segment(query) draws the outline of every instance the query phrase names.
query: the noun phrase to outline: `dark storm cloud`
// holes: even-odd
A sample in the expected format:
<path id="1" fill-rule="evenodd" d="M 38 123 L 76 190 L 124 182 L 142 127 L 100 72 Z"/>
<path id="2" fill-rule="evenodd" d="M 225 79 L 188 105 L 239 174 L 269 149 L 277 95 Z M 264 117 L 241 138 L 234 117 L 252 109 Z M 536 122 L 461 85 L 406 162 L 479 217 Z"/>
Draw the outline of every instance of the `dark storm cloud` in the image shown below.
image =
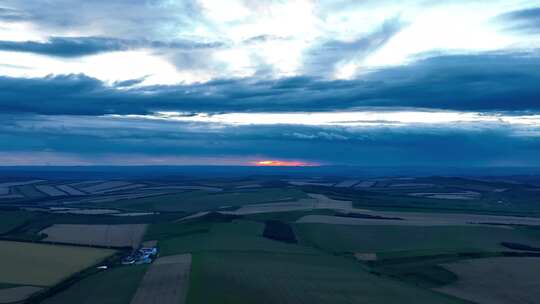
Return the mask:
<path id="1" fill-rule="evenodd" d="M 23 42 L 9 41 L 0 41 L 0 50 L 7 51 L 23 52 L 62 57 L 76 57 L 95 54 L 105 52 L 124 50 L 128 48 L 127 44 L 120 40 L 94 37 L 68 38 L 54 37 L 45 42 L 41 42 L 27 41 Z"/>
<path id="2" fill-rule="evenodd" d="M 141 77 L 143 78 L 131 79 L 122 81 L 118 81 L 114 82 L 114 87 L 118 88 L 122 88 L 129 87 L 140 84 L 143 82 L 144 82 L 147 77 Z"/>
<path id="3" fill-rule="evenodd" d="M 496 18 L 497 20 L 509 25 L 510 30 L 526 32 L 527 33 L 540 33 L 540 7 L 534 7 L 536 8 L 531 8 L 509 12 L 501 15 Z"/>
<path id="4" fill-rule="evenodd" d="M 454 55 L 430 57 L 405 66 L 376 70 L 355 80 L 340 80 L 330 81 L 309 77 L 297 77 L 263 81 L 254 79 L 225 79 L 190 85 L 165 85 L 125 87 L 121 90 L 107 85 L 96 79 L 81 75 L 69 75 L 27 79 L 0 77 L 0 112 L 5 113 L 23 113 L 95 115 L 106 114 L 143 114 L 156 111 L 211 112 L 298 111 L 346 110 L 361 107 L 416 107 L 457 110 L 498 111 L 540 111 L 540 57 L 533 53 L 485 53 L 473 55 Z"/>
<path id="5" fill-rule="evenodd" d="M 0 50 L 5 51 L 24 52 L 50 56 L 65 57 L 77 57 L 107 52 L 128 50 L 131 49 L 145 48 L 162 49 L 164 48 L 182 50 L 189 50 L 221 47 L 224 44 L 215 42 L 211 43 L 206 43 L 187 41 L 164 42 L 140 40 L 128 40 L 112 38 L 98 37 L 52 37 L 46 42 L 24 41 L 23 42 L 13 41 L 0 41 Z"/>
<path id="6" fill-rule="evenodd" d="M 515 136 L 513 128 L 505 125 L 496 125 L 489 128 L 445 126 L 414 126 L 398 128 L 385 127 L 363 128 L 353 128 L 318 126 L 279 125 L 255 126 L 225 126 L 221 128 L 209 127 L 205 124 L 103 117 L 43 116 L 22 115 L 17 118 L 2 116 L 4 123 L 0 127 L 0 151 L 44 151 L 93 156 L 101 154 L 136 155 L 145 155 L 151 158 L 166 156 L 236 156 L 240 158 L 250 156 L 305 160 L 329 164 L 384 165 L 455 165 L 509 165 L 508 161 L 515 161 L 522 165 L 540 165 L 537 152 L 540 147 L 540 137 Z"/>

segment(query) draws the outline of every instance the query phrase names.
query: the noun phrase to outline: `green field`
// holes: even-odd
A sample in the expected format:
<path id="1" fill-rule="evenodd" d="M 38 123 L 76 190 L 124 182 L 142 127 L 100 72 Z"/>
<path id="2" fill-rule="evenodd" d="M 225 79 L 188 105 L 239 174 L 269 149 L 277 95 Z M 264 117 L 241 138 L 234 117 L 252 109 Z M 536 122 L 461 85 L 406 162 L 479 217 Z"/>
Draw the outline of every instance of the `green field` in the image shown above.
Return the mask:
<path id="1" fill-rule="evenodd" d="M 42 302 L 45 304 L 63 304 L 67 303 L 90 304 L 98 303 L 107 304 L 128 304 L 136 291 L 141 280 L 148 266 L 144 265 L 139 266 L 130 266 L 118 267 L 103 271 L 83 279 L 67 289 Z"/>
<path id="2" fill-rule="evenodd" d="M 259 213 L 244 215 L 243 218 L 255 221 L 277 220 L 287 222 L 294 222 L 304 216 L 309 215 L 333 215 L 336 213 L 334 210 L 324 209 L 314 209 L 316 210 L 304 211 L 299 211 L 277 212 L 263 213 Z"/>
<path id="3" fill-rule="evenodd" d="M 14 229 L 24 224 L 29 220 L 35 217 L 35 214 L 30 212 L 20 211 L 0 211 L 0 234 L 4 234 L 9 232 Z"/>
<path id="4" fill-rule="evenodd" d="M 383 193 L 369 192 L 347 198 L 353 200 L 354 208 L 365 208 L 379 210 L 441 212 L 477 214 L 511 215 L 526 216 L 540 216 L 540 206 L 536 203 L 538 198 L 528 194 L 521 196 L 513 197 L 511 193 L 502 194 L 484 193 L 482 198 L 470 200 L 451 200 L 415 197 L 410 196 L 405 193 Z M 506 202 L 503 204 L 498 202 L 502 199 Z M 416 190 L 418 193 L 423 191 Z"/>
<path id="5" fill-rule="evenodd" d="M 41 286 L 51 286 L 58 283 L 73 274 L 95 264 L 114 253 L 113 250 L 90 248 L 67 246 L 61 246 L 41 244 L 3 241 L 0 241 L 0 283 Z"/>
<path id="6" fill-rule="evenodd" d="M 417 256 L 389 259 L 373 262 L 369 262 L 370 269 L 374 272 L 383 274 L 414 285 L 425 288 L 431 288 L 443 286 L 451 283 L 457 280 L 458 276 L 444 268 L 439 264 L 455 262 L 466 257 L 456 254 L 443 254 L 445 255 L 421 256 Z M 495 256 L 500 255 L 495 253 L 487 253 L 483 254 L 475 254 L 476 258 Z"/>
<path id="7" fill-rule="evenodd" d="M 20 194 L 29 199 L 36 199 L 47 198 L 49 197 L 45 194 L 37 190 L 34 186 L 35 185 L 21 185 L 23 186 L 18 186 L 14 187 L 15 191 Z"/>
<path id="8" fill-rule="evenodd" d="M 424 303 L 463 303 L 452 298 L 427 290 L 420 289 L 382 277 L 370 274 L 363 265 L 349 258 L 337 256 L 318 251 L 311 247 L 285 243 L 268 239 L 262 237 L 263 223 L 241 220 L 234 220 L 230 222 L 214 222 L 201 220 L 188 223 L 160 224 L 154 225 L 148 230 L 147 239 L 159 239 L 162 256 L 189 252 L 193 254 L 193 260 L 188 299 L 188 304 L 237 303 L 403 303 L 407 302 Z"/>
<path id="9" fill-rule="evenodd" d="M 414 183 L 428 184 L 432 186 L 410 188 L 404 187 L 394 187 L 390 185 L 407 183 L 407 181 L 387 179 L 386 181 L 378 181 L 375 186 L 363 188 L 339 188 L 311 186 L 304 186 L 299 188 L 307 192 L 324 194 L 332 198 L 347 200 L 351 200 L 356 208 L 361 208 L 402 211 L 420 211 L 495 214 L 532 216 L 540 216 L 540 205 L 536 203 L 540 198 L 540 193 L 532 186 L 519 183 L 495 181 L 481 181 L 474 179 L 447 177 L 423 177 L 408 181 Z M 479 194 L 479 198 L 469 199 L 437 199 L 426 197 L 411 196 L 410 193 L 443 193 L 462 192 L 465 191 L 472 191 Z"/>
<path id="10" fill-rule="evenodd" d="M 121 211 L 157 211 L 156 214 L 144 216 L 73 215 L 39 211 L 0 211 L 0 232 L 6 241 L 0 241 L 0 289 L 18 286 L 46 287 L 31 300 L 47 304 L 78 303 L 84 304 L 97 303 L 114 304 L 129 303 L 149 266 L 119 266 L 120 254 L 116 251 L 85 247 L 61 246 L 38 243 L 7 241 L 12 239 L 34 241 L 42 239 L 39 232 L 53 224 L 149 224 L 144 240 L 157 240 L 161 257 L 187 253 L 193 256 L 187 300 L 187 304 L 258 303 L 366 303 L 375 304 L 398 303 L 468 303 L 432 290 L 460 280 L 459 276 L 440 265 L 468 259 L 507 256 L 527 256 L 501 246 L 501 242 L 515 243 L 523 246 L 540 247 L 540 227 L 509 225 L 413 226 L 381 226 L 362 226 L 309 223 L 295 223 L 300 217 L 313 214 L 336 215 L 337 211 L 328 209 L 306 210 L 239 215 L 210 212 L 186 220 L 185 216 L 202 211 L 235 210 L 247 204 L 289 202 L 308 197 L 306 193 L 320 193 L 334 199 L 353 201 L 354 206 L 377 210 L 425 211 L 436 212 L 513 214 L 534 216 L 540 192 L 532 186 L 500 182 L 487 182 L 457 178 L 379 179 L 374 187 L 366 188 L 306 186 L 290 186 L 280 179 L 256 180 L 230 180 L 225 178 L 178 182 L 178 186 L 190 184 L 219 186 L 224 191 L 186 190 L 171 186 L 165 195 L 98 203 L 89 202 L 106 197 L 110 194 L 86 195 L 76 206 L 86 208 L 112 208 Z M 439 199 L 411 196 L 410 193 L 450 193 L 472 191 L 482 194 L 470 199 Z M 26 203 L 38 206 L 43 203 L 33 185 L 13 187 L 15 191 L 34 198 Z M 169 182 L 140 180 L 135 182 L 167 189 Z M 92 266 L 106 259 L 111 268 L 101 271 Z M 238 185 L 263 185 L 257 188 L 237 189 Z M 44 202 L 50 207 L 59 202 L 51 198 Z M 133 192 L 144 195 L 148 189 L 138 188 Z M 394 185 L 408 183 L 421 184 L 413 187 Z M 270 232 L 263 236 L 266 226 Z M 328 180 L 339 182 L 337 177 Z"/>
<path id="11" fill-rule="evenodd" d="M 4 283 L 0 283 L 0 289 L 3 289 L 17 287 L 22 285 L 12 284 Z"/>
<path id="12" fill-rule="evenodd" d="M 278 201 L 294 200 L 307 197 L 302 191 L 292 188 L 281 189 L 271 188 L 262 188 L 264 189 L 238 191 L 219 193 L 211 193 L 204 191 L 192 191 L 153 197 L 125 200 L 104 204 L 103 206 L 109 208 L 118 208 L 136 210 L 169 211 L 174 211 L 195 212 L 216 209 L 225 206 L 241 206 L 247 204 L 264 203 Z"/>
<path id="13" fill-rule="evenodd" d="M 160 228 L 173 230 L 176 225 L 176 232 L 182 236 L 176 237 L 172 235 L 165 239 L 161 238 L 153 238 L 159 240 L 161 255 L 172 255 L 182 253 L 189 253 L 215 251 L 235 251 L 246 252 L 250 251 L 269 252 L 300 253 L 315 253 L 315 250 L 308 247 L 298 246 L 275 241 L 262 237 L 262 234 L 265 224 L 247 221 L 235 221 L 228 223 L 209 223 L 177 224 L 172 227 Z M 158 231 L 155 231 L 151 226 L 149 234 L 152 240 L 152 234 L 158 235 Z"/>
<path id="14" fill-rule="evenodd" d="M 372 252 L 376 252 L 382 257 L 393 257 L 463 252 L 484 252 L 505 250 L 499 243 L 505 241 L 540 246 L 540 230 L 530 230 L 523 228 L 468 226 L 431 226 L 427 227 L 409 226 L 358 226 L 319 224 L 296 224 L 295 228 L 301 244 L 313 246 L 328 252 L 337 253 Z"/>
<path id="15" fill-rule="evenodd" d="M 440 266 L 440 264 L 454 262 L 461 259 L 500 256 L 502 251 L 507 251 L 499 244 L 504 241 L 513 240 L 518 243 L 540 245 L 540 230 L 521 227 L 516 228 L 506 227 L 454 226 L 436 226 L 426 227 L 404 226 L 356 226 L 317 224 L 295 224 L 295 231 L 301 244 L 308 245 L 333 254 L 350 255 L 357 252 L 364 253 L 376 253 L 379 260 L 366 263 L 373 272 L 424 288 L 430 288 L 439 287 L 453 282 L 458 279 L 456 275 Z"/>
<path id="16" fill-rule="evenodd" d="M 394 303 L 464 303 L 426 290 L 413 287 L 368 273 L 357 263 L 343 258 L 324 255 L 264 253 L 220 252 L 207 252 L 194 255 L 187 304 L 240 303 Z"/>
<path id="17" fill-rule="evenodd" d="M 39 233 L 44 229 L 55 224 L 78 224 L 82 225 L 99 224 L 105 225 L 110 224 L 142 224 L 163 221 L 169 221 L 184 216 L 184 213 L 167 213 L 133 217 L 129 216 L 120 217 L 104 215 L 84 215 L 62 214 L 58 214 L 42 212 L 29 212 L 22 214 L 25 216 L 31 216 L 31 220 L 26 223 L 22 228 L 6 236 L 11 240 L 32 241 L 37 241 L 42 239 L 44 236 Z M 8 219 L 14 223 L 22 222 L 17 218 L 9 217 Z"/>

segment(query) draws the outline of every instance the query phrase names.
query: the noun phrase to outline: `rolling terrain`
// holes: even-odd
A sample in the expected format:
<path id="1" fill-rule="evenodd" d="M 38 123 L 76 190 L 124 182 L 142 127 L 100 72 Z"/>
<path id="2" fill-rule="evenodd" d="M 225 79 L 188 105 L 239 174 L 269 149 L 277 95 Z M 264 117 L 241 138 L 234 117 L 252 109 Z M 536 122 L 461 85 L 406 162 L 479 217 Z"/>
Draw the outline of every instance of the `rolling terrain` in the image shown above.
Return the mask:
<path id="1" fill-rule="evenodd" d="M 534 282 L 535 274 L 528 265 L 540 257 L 540 188 L 533 178 L 509 177 L 398 177 L 368 178 L 253 176 L 221 178 L 213 177 L 121 178 L 61 179 L 39 176 L 4 178 L 0 183 L 0 232 L 2 271 L 0 278 L 0 303 L 148 303 L 281 303 L 495 303 L 488 289 L 496 288 L 504 303 L 521 303 L 529 285 L 511 282 Z M 124 265 L 124 261 L 137 247 L 157 247 L 159 253 L 150 265 Z M 532 304 L 537 298 L 532 293 L 526 297 Z"/>

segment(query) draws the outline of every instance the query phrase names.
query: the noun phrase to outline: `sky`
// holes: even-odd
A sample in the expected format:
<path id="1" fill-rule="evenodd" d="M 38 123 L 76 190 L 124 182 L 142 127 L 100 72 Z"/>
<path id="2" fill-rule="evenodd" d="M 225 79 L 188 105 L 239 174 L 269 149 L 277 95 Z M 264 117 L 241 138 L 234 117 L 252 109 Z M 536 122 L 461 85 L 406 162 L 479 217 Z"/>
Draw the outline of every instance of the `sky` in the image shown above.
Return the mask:
<path id="1" fill-rule="evenodd" d="M 352 165 L 357 166 L 540 167 L 540 0 L 399 0 L 289 0 L 90 0 L 0 0 L 0 165 Z"/>

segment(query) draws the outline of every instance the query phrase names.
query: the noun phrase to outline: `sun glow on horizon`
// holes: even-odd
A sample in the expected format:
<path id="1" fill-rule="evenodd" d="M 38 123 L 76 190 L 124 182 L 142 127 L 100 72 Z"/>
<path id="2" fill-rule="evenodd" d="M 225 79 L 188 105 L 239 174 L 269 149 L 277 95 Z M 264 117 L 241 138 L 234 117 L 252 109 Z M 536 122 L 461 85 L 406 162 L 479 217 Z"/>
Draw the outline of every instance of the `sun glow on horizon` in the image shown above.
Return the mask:
<path id="1" fill-rule="evenodd" d="M 310 163 L 301 161 L 293 161 L 273 160 L 259 160 L 261 161 L 256 161 L 252 163 L 253 165 L 258 166 L 316 166 L 317 164 Z"/>

